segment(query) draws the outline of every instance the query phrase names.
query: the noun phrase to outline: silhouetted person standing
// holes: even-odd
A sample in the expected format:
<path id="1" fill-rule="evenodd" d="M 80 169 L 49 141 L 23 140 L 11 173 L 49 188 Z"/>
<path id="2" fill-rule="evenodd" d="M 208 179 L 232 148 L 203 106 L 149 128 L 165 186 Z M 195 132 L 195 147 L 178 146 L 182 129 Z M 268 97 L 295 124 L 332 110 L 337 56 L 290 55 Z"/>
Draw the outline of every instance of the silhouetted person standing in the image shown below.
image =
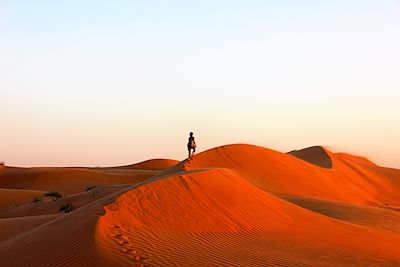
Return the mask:
<path id="1" fill-rule="evenodd" d="M 189 159 L 195 152 L 196 146 L 195 139 L 193 135 L 193 132 L 190 132 L 190 136 L 189 137 L 187 147 L 188 147 L 188 151 Z"/>

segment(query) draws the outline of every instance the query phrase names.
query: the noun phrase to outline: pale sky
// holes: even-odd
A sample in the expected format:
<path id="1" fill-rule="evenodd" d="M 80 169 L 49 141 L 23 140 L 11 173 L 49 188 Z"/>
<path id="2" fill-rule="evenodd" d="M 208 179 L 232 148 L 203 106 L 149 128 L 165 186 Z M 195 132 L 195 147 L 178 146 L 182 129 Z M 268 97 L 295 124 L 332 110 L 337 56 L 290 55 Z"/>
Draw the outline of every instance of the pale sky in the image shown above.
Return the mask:
<path id="1" fill-rule="evenodd" d="M 0 160 L 15 166 L 106 166 L 128 164 L 152 158 L 171 158 L 180 160 L 185 157 L 188 132 L 193 130 L 200 150 L 231 143 L 250 143 L 285 152 L 314 145 L 325 145 L 335 152 L 343 151 L 365 156 L 381 165 L 400 168 L 400 0 L 286 1 L 208 1 L 93 1 L 36 1 L 0 0 L 0 111 L 2 115 L 0 130 Z"/>

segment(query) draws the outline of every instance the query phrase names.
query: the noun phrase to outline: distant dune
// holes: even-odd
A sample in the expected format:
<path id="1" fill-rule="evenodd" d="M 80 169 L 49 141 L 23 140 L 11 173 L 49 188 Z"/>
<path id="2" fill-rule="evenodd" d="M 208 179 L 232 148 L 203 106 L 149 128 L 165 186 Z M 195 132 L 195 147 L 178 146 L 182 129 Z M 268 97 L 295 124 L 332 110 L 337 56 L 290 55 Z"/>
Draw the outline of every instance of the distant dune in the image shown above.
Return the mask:
<path id="1" fill-rule="evenodd" d="M 33 190 L 48 191 L 57 191 L 68 194 L 84 191 L 87 187 L 99 185 L 130 184 L 134 182 L 140 182 L 158 173 L 162 170 L 161 166 L 169 167 L 173 165 L 174 161 L 168 160 L 149 161 L 132 165 L 128 168 L 125 166 L 121 168 L 43 168 L 9 168 L 3 169 L 0 173 L 0 188 L 24 189 L 28 188 Z M 141 166 L 145 167 L 142 169 L 138 168 Z"/>
<path id="2" fill-rule="evenodd" d="M 399 266 L 400 260 L 400 170 L 380 167 L 364 158 L 342 153 L 333 153 L 320 146 L 284 153 L 251 145 L 237 144 L 223 146 L 208 150 L 183 161 L 157 159 L 126 166 L 101 168 L 6 168 L 0 171 L 0 228 L 0 252 L 2 256 L 2 266 L 263 266 Z M 39 196 L 48 191 L 59 191 L 66 195 L 59 199 L 44 199 L 33 203 L 30 198 Z M 59 213 L 60 207 L 70 204 L 74 209 L 68 213 Z M 16 191 L 14 199 L 8 196 Z"/>
<path id="3" fill-rule="evenodd" d="M 35 197 L 39 197 L 44 195 L 46 192 L 42 191 L 32 190 L 10 189 L 4 188 L 0 188 L 0 209 L 3 208 L 11 206 L 15 207 L 24 204 L 32 202 L 35 198 Z"/>
<path id="4" fill-rule="evenodd" d="M 168 159 L 150 159 L 152 160 L 148 160 L 141 162 L 135 164 L 122 166 L 112 167 L 104 168 L 107 169 L 127 169 L 132 170 L 130 169 L 137 170 L 164 170 L 177 164 L 180 161 Z"/>

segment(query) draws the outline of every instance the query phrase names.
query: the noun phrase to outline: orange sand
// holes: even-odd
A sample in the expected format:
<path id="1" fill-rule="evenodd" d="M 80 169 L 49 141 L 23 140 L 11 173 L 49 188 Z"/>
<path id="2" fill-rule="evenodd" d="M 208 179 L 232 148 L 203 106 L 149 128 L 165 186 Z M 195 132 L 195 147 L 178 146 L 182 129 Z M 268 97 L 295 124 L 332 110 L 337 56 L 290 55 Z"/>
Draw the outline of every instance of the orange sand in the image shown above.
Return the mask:
<path id="1" fill-rule="evenodd" d="M 227 266 L 399 266 L 400 260 L 400 170 L 380 167 L 363 158 L 341 153 L 333 153 L 321 147 L 314 147 L 285 154 L 264 148 L 248 145 L 228 145 L 206 151 L 180 163 L 170 160 L 152 160 L 133 165 L 110 168 L 62 168 L 6 169 L 0 170 L 0 187 L 7 191 L 16 189 L 50 191 L 60 190 L 68 196 L 58 200 L 27 203 L 23 196 L 16 198 L 26 204 L 18 206 L 3 205 L 0 212 L 0 228 L 11 229 L 0 232 L 0 252 L 3 266 Z M 60 204 L 72 203 L 76 210 L 66 214 L 57 212 Z M 86 186 L 98 186 L 86 192 Z"/>
<path id="2" fill-rule="evenodd" d="M 29 203 L 33 201 L 35 197 L 40 197 L 42 196 L 47 192 L 43 191 L 32 190 L 10 189 L 0 188 L 0 208 L 11 207 L 9 206 L 15 207 L 19 206 L 23 204 Z"/>

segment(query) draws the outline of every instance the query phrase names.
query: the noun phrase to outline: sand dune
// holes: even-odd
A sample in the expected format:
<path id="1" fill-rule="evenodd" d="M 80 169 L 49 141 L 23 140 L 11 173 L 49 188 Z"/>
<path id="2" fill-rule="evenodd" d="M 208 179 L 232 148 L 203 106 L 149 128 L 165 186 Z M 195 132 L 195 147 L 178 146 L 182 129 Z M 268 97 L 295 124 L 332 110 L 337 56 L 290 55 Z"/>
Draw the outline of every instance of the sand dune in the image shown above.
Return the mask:
<path id="1" fill-rule="evenodd" d="M 35 198 L 43 196 L 46 192 L 44 191 L 30 190 L 12 189 L 8 189 L 0 188 L 0 209 L 3 208 L 11 206 L 15 207 L 34 201 Z"/>
<path id="2" fill-rule="evenodd" d="M 372 206 L 397 207 L 400 189 L 396 175 L 390 175 L 390 171 L 354 157 L 337 155 L 322 148 L 315 147 L 297 152 L 297 157 L 258 147 L 245 145 L 232 145 L 212 149 L 183 162 L 148 180 L 146 184 L 124 194 L 114 203 L 106 207 L 107 213 L 98 222 L 99 249 L 104 258 L 118 265 L 140 264 L 152 266 L 211 266 L 375 266 L 396 266 L 400 259 L 397 250 L 400 244 L 398 215 L 396 211 Z M 327 161 L 332 162 L 330 168 L 318 166 Z M 288 198 L 288 193 L 294 194 Z"/>
<path id="3" fill-rule="evenodd" d="M 119 171 L 118 169 L 106 171 L 93 169 L 77 168 L 17 168 L 13 169 L 7 169 L 0 172 L 0 188 L 19 189 L 27 189 L 45 191 L 57 191 L 66 194 L 71 194 L 84 191 L 88 187 L 99 185 L 130 184 L 142 181 L 158 173 L 158 171 L 150 170 L 123 170 Z"/>
<path id="4" fill-rule="evenodd" d="M 99 219 L 98 232 L 102 238 L 99 247 L 105 258 L 113 258 L 117 264 L 127 266 L 133 263 L 155 266 L 191 265 L 206 266 L 255 266 L 276 265 L 305 266 L 318 265 L 322 266 L 355 265 L 360 259 L 351 259 L 355 254 L 362 255 L 364 264 L 370 265 L 379 264 L 394 265 L 400 258 L 396 250 L 400 245 L 400 240 L 385 233 L 355 226 L 317 214 L 286 202 L 254 186 L 231 170 L 225 169 L 215 169 L 176 176 L 161 180 L 142 186 L 123 195 L 113 204 L 106 207 L 107 214 Z M 119 250 L 119 254 L 126 254 L 125 258 L 116 258 L 116 246 Z M 286 250 L 287 254 L 279 255 L 279 252 Z M 381 245 L 376 248 L 376 241 Z"/>
<path id="5" fill-rule="evenodd" d="M 115 167 L 109 167 L 105 169 L 125 169 L 146 170 L 164 170 L 173 166 L 180 162 L 179 161 L 170 159 L 151 159 L 149 160 L 148 160 L 130 165 L 119 166 Z"/>
<path id="6" fill-rule="evenodd" d="M 182 162 L 167 160 L 150 160 L 137 164 L 108 168 L 62 168 L 6 169 L 0 170 L 0 187 L 10 190 L 17 188 L 28 190 L 49 190 L 49 185 L 69 194 L 60 200 L 23 204 L 18 207 L 4 207 L 0 209 L 0 225 L 8 230 L 15 221 L 15 230 L 0 232 L 0 250 L 3 266 L 240 266 L 398 266 L 400 262 L 398 250 L 400 246 L 400 170 L 380 167 L 364 158 L 342 153 L 333 153 L 323 147 L 314 147 L 286 154 L 260 147 L 248 145 L 228 145 L 206 151 Z M 59 206 L 72 202 L 75 208 L 72 212 L 65 214 L 58 212 Z M 100 184 L 86 192 L 85 186 L 95 182 Z"/>
<path id="7" fill-rule="evenodd" d="M 386 204 L 400 206 L 400 197 L 398 193 L 400 189 L 399 180 L 388 174 L 388 170 L 375 166 L 366 166 L 338 157 L 329 151 L 325 150 L 331 159 L 333 164 L 331 169 L 321 168 L 290 155 L 259 147 L 247 145 L 229 145 L 216 148 L 197 155 L 183 164 L 183 170 L 190 170 L 217 167 L 228 168 L 236 172 L 258 187 L 271 193 L 283 193 L 302 196 L 310 196 L 343 201 L 347 201 L 353 203 L 381 205 Z"/>

